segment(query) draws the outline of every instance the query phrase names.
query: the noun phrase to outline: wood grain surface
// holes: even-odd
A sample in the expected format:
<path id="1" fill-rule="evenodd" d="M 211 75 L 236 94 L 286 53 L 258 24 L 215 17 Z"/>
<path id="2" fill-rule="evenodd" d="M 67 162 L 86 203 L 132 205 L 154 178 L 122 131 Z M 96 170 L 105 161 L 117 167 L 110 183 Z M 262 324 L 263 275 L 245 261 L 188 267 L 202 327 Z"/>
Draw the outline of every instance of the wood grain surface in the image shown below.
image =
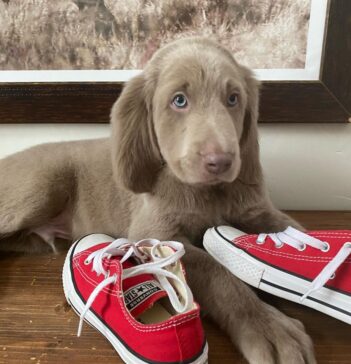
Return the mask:
<path id="1" fill-rule="evenodd" d="M 85 324 L 81 338 L 76 337 L 78 319 L 76 315 L 65 302 L 61 281 L 61 271 L 65 255 L 24 256 L 14 255 L 1 255 L 0 260 L 0 363 L 7 364 L 34 363 L 38 364 L 49 363 L 62 364 L 68 362 L 75 364 L 105 363 L 114 364 L 122 363 L 118 356 L 104 337 L 89 326 Z M 263 299 L 279 308 L 287 314 L 301 320 L 313 339 L 319 364 L 351 364 L 350 326 L 311 309 L 266 294 L 258 293 Z M 210 348 L 209 364 L 245 363 L 245 361 L 215 324 L 205 317 L 204 324 Z M 351 229 L 351 212 L 292 212 L 291 214 L 310 229 L 345 228 Z"/>

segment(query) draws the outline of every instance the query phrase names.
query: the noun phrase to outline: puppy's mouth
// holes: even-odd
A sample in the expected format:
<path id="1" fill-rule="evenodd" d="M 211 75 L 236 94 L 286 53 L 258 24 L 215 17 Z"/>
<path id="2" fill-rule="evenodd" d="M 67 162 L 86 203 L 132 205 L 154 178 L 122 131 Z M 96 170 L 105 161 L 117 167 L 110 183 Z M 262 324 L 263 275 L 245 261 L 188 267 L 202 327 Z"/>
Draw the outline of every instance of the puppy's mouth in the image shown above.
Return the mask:
<path id="1" fill-rule="evenodd" d="M 240 171 L 241 163 L 240 159 L 234 158 L 231 161 L 229 167 L 218 168 L 218 166 L 206 166 L 202 163 L 197 160 L 190 161 L 184 158 L 184 159 L 178 161 L 177 166 L 179 168 L 172 169 L 179 179 L 185 183 L 197 186 L 212 186 L 225 183 L 230 183 L 234 181 L 238 176 Z"/>
<path id="2" fill-rule="evenodd" d="M 231 183 L 239 176 L 240 167 L 236 169 L 233 165 L 230 170 L 229 170 L 224 173 L 218 174 L 210 173 L 206 170 L 202 170 L 197 173 L 193 169 L 190 173 L 185 173 L 186 178 L 188 183 L 198 186 L 213 186 L 225 183 Z"/>
<path id="3" fill-rule="evenodd" d="M 216 175 L 206 172 L 201 173 L 201 175 L 198 183 L 200 184 L 207 185 L 215 185 L 223 183 L 230 183 L 234 181 L 237 176 L 237 174 L 236 173 L 232 173 L 232 171 L 228 171 L 225 173 Z"/>

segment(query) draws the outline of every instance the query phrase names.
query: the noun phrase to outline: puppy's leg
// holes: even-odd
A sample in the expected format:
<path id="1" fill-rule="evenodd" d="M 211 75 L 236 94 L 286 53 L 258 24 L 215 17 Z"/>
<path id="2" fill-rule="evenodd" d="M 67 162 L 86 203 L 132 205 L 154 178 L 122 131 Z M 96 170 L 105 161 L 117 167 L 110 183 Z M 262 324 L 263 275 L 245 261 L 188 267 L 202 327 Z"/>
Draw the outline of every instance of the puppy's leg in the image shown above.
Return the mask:
<path id="1" fill-rule="evenodd" d="M 253 291 L 231 274 L 204 251 L 186 243 L 186 254 L 183 259 L 187 273 L 188 281 L 194 293 L 196 299 L 200 304 L 202 308 L 222 329 L 226 331 L 250 364 L 273 364 L 277 363 L 286 364 L 311 364 L 316 363 L 311 339 L 306 333 L 301 322 L 288 317 L 274 308 L 259 300 Z"/>
<path id="2" fill-rule="evenodd" d="M 10 252 L 23 253 L 38 254 L 57 253 L 63 251 L 67 251 L 71 244 L 71 240 L 55 239 L 55 245 L 51 246 L 43 239 L 37 234 L 26 231 L 20 231 L 8 236 L 0 239 L 0 252 Z"/>
<path id="3" fill-rule="evenodd" d="M 289 225 L 303 231 L 304 229 L 299 223 L 286 214 L 282 212 L 277 209 L 268 201 L 268 202 L 258 206 L 250 210 L 243 213 L 240 217 L 240 226 L 245 232 L 250 233 L 259 233 L 264 232 L 266 233 L 284 231 Z"/>
<path id="4" fill-rule="evenodd" d="M 67 209 L 72 198 L 73 184 L 74 179 L 70 170 L 69 165 L 66 165 L 64 158 L 55 156 L 62 151 L 53 149 L 48 145 L 32 148 L 29 150 L 15 154 L 4 159 L 0 160 L 0 239 L 10 236 L 20 231 L 30 232 L 33 229 L 43 226 Z"/>

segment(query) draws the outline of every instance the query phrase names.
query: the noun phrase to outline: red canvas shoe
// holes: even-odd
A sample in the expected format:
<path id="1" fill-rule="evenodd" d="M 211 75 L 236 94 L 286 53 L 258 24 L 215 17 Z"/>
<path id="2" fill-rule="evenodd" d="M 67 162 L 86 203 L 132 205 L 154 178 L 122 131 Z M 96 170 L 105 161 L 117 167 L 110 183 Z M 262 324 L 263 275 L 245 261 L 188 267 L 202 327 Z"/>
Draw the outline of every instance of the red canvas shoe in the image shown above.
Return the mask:
<path id="1" fill-rule="evenodd" d="M 289 226 L 285 231 L 273 234 L 248 235 L 241 231 L 229 226 L 219 226 L 207 230 L 204 237 L 204 245 L 206 249 L 215 259 L 226 267 L 238 278 L 255 287 L 286 299 L 306 305 L 350 324 L 351 323 L 351 230 L 335 231 L 312 231 L 304 233 Z"/>
<path id="2" fill-rule="evenodd" d="M 180 363 L 202 364 L 207 362 L 208 349 L 200 318 L 200 311 L 185 280 L 185 274 L 180 259 L 185 252 L 182 244 L 177 242 L 161 242 L 157 240 L 148 239 L 133 243 L 125 239 L 114 240 L 110 235 L 93 234 L 83 238 L 72 245 L 65 262 L 63 270 L 63 283 L 66 299 L 80 317 L 78 337 L 82 331 L 83 319 L 99 331 L 108 339 L 124 361 L 131 364 L 155 363 L 159 364 Z"/>

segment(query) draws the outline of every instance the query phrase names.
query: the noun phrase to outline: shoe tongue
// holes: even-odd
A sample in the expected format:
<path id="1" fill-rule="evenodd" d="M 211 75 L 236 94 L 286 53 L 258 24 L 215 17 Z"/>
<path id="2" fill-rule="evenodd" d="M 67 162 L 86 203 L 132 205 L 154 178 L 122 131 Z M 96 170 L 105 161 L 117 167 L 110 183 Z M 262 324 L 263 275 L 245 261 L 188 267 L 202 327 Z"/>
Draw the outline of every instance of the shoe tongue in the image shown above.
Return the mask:
<path id="1" fill-rule="evenodd" d="M 124 298 L 126 306 L 129 311 L 133 317 L 137 317 L 153 306 L 156 302 L 162 298 L 167 296 L 166 291 L 162 289 L 159 283 L 152 274 L 142 274 L 130 278 L 124 279 L 122 285 L 124 294 Z M 132 260 L 128 259 L 127 261 L 123 263 L 123 268 L 126 269 L 132 267 L 136 265 Z"/>

